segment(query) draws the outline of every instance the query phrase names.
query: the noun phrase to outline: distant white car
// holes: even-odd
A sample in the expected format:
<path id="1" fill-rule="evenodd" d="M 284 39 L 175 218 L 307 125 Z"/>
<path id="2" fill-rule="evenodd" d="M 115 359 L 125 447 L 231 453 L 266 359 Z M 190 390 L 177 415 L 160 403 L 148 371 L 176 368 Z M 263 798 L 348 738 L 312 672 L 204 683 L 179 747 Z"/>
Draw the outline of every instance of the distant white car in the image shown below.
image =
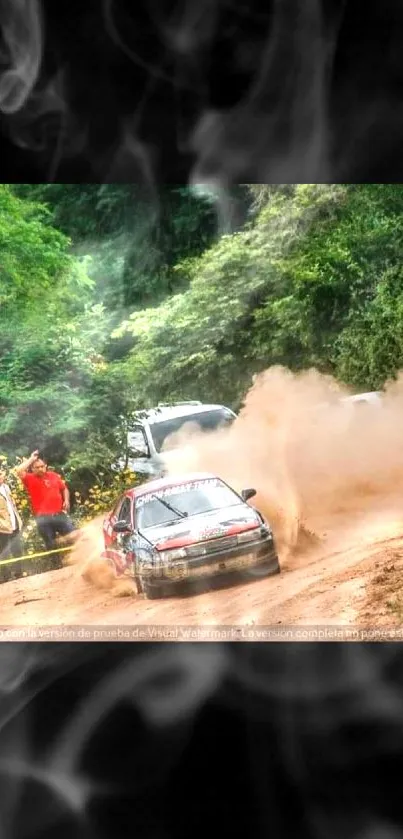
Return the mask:
<path id="1" fill-rule="evenodd" d="M 312 414 L 313 421 L 320 424 L 324 421 L 327 411 L 333 411 L 338 407 L 342 409 L 341 413 L 338 417 L 339 422 L 338 426 L 340 433 L 343 428 L 345 432 L 348 432 L 351 422 L 354 422 L 355 418 L 359 419 L 362 410 L 370 411 L 374 408 L 376 412 L 380 409 L 384 407 L 383 396 L 381 391 L 356 394 L 346 397 L 336 397 L 334 400 L 321 403 L 314 408 Z"/>
<path id="2" fill-rule="evenodd" d="M 330 407 L 333 405 L 347 405 L 345 406 L 354 405 L 352 406 L 370 405 L 379 408 L 383 406 L 382 392 L 378 391 L 374 392 L 370 392 L 357 394 L 347 397 L 337 398 L 334 400 L 321 403 L 317 405 L 315 410 L 325 409 Z"/>
<path id="3" fill-rule="evenodd" d="M 376 407 L 382 407 L 383 403 L 382 400 L 383 392 L 375 391 L 377 392 L 372 392 L 357 394 L 352 396 L 346 397 L 340 400 L 343 403 L 347 403 L 372 405 Z"/>

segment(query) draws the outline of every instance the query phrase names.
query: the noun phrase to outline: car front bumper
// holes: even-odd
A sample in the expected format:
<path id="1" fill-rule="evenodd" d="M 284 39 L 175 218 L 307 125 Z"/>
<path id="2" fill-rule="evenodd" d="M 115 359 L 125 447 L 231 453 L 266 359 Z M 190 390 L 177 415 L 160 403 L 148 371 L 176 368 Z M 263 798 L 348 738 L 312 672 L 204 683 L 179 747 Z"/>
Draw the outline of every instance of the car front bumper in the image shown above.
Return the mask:
<path id="1" fill-rule="evenodd" d="M 149 569 L 144 576 L 149 586 L 165 584 L 176 584 L 180 582 L 191 582 L 201 579 L 205 579 L 231 573 L 266 570 L 269 565 L 273 572 L 280 570 L 278 556 L 273 538 L 271 536 L 251 543 L 246 543 L 230 550 L 218 551 L 206 556 L 201 555 L 173 562 L 170 566 L 160 566 L 154 570 Z"/>

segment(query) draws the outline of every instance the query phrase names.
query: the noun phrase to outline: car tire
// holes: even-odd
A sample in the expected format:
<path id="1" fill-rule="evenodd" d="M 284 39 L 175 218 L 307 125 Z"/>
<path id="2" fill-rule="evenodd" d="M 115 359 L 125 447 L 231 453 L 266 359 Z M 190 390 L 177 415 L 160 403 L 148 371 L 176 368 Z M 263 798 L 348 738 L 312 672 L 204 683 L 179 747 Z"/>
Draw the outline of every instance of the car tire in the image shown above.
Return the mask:
<path id="1" fill-rule="evenodd" d="M 266 579 L 270 577 L 279 575 L 281 572 L 281 567 L 277 556 L 271 559 L 245 571 L 241 572 L 244 579 L 251 582 L 252 580 Z"/>
<path id="2" fill-rule="evenodd" d="M 141 590 L 147 600 L 154 600 L 159 599 L 165 595 L 165 588 L 161 585 L 158 586 L 154 585 L 149 585 L 148 583 L 144 582 L 140 579 Z"/>
<path id="3" fill-rule="evenodd" d="M 118 579 L 118 575 L 117 571 L 116 566 L 112 559 L 106 557 L 105 561 L 106 567 L 110 568 L 113 574 L 114 578 Z"/>
<path id="4" fill-rule="evenodd" d="M 134 583 L 136 591 L 136 593 L 139 597 L 143 592 L 143 585 L 140 577 L 136 576 L 134 578 Z"/>
<path id="5" fill-rule="evenodd" d="M 281 568 L 278 556 L 262 564 L 262 576 L 273 576 L 277 575 L 281 573 Z"/>

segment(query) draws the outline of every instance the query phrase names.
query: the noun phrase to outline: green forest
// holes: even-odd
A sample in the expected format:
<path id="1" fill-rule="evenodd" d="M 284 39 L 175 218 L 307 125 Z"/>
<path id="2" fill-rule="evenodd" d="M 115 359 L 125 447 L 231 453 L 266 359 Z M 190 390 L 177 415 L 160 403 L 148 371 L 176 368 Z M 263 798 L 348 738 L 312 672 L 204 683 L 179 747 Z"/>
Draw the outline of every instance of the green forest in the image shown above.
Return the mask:
<path id="1" fill-rule="evenodd" d="M 217 209 L 213 197 L 180 185 L 163 186 L 154 195 L 133 184 L 0 184 L 0 366 L 0 454 L 9 466 L 38 447 L 53 467 L 62 471 L 80 503 L 98 512 L 122 480 L 114 465 L 123 452 L 127 425 L 132 411 L 164 401 L 191 399 L 222 403 L 238 411 L 256 373 L 277 364 L 295 371 L 313 367 L 358 390 L 378 389 L 403 366 L 402 187 L 398 184 L 323 184 L 243 185 L 232 191 L 232 218 Z"/>

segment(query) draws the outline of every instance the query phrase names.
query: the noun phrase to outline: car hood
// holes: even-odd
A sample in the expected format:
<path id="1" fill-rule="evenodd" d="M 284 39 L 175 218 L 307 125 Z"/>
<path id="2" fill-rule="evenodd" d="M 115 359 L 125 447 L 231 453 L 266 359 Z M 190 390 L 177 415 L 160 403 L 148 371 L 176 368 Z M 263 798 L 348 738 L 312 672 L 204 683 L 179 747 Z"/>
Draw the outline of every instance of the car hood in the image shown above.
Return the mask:
<path id="1" fill-rule="evenodd" d="M 241 503 L 225 510 L 220 510 L 193 516 L 186 519 L 180 519 L 172 525 L 161 525 L 157 527 L 142 529 L 141 534 L 159 550 L 165 550 L 184 547 L 206 540 L 235 535 L 253 528 L 259 525 L 261 521 L 256 511 L 247 505 Z"/>

